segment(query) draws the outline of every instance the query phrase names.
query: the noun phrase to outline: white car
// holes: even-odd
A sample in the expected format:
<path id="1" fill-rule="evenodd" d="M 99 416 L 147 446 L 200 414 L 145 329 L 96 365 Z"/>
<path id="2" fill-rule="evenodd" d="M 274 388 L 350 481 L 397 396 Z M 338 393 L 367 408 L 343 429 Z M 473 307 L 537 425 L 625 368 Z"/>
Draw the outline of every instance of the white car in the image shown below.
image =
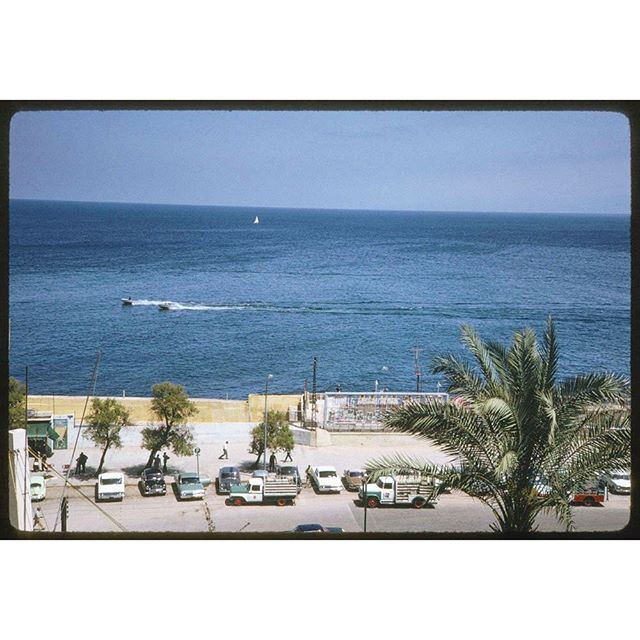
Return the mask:
<path id="1" fill-rule="evenodd" d="M 125 489 L 124 474 L 120 472 L 107 472 L 99 475 L 96 487 L 96 500 L 122 500 L 125 495 Z"/>
<path id="2" fill-rule="evenodd" d="M 329 466 L 318 466 L 314 467 L 310 467 L 308 471 L 309 480 L 316 488 L 318 492 L 340 492 L 343 487 L 341 480 L 337 473 L 335 467 Z"/>
<path id="3" fill-rule="evenodd" d="M 629 494 L 631 489 L 630 484 L 630 473 L 627 471 L 617 471 L 608 473 L 604 477 L 604 482 L 611 493 L 620 494 Z"/>

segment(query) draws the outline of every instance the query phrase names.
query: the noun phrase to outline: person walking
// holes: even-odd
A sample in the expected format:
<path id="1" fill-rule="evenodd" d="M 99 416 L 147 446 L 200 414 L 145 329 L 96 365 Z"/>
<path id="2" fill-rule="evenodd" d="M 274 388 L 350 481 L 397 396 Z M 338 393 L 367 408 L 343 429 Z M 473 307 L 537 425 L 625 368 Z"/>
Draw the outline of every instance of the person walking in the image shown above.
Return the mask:
<path id="1" fill-rule="evenodd" d="M 80 475 L 81 470 L 81 466 L 80 457 L 79 457 L 75 459 L 76 464 L 75 469 L 75 474 L 76 476 Z"/>
<path id="2" fill-rule="evenodd" d="M 84 474 L 85 472 L 86 474 L 86 463 L 88 459 L 88 457 L 83 453 L 85 452 L 81 452 L 78 459 L 80 466 L 80 472 Z"/>
<path id="3" fill-rule="evenodd" d="M 291 454 L 291 449 L 286 449 L 286 456 L 282 462 L 293 461 Z"/>
<path id="4" fill-rule="evenodd" d="M 274 472 L 275 472 L 276 468 L 276 462 L 277 464 L 276 456 L 274 452 L 272 452 L 270 456 L 269 463 L 269 471 Z"/>
<path id="5" fill-rule="evenodd" d="M 46 524 L 45 520 L 44 515 L 39 505 L 35 510 L 34 514 L 33 531 L 41 531 L 46 529 Z"/>
<path id="6" fill-rule="evenodd" d="M 223 446 L 222 454 L 220 455 L 218 459 L 228 459 L 228 441 L 225 441 L 224 445 Z"/>
<path id="7" fill-rule="evenodd" d="M 167 463 L 170 458 L 166 452 L 166 450 L 163 454 L 163 472 L 166 473 L 167 473 Z"/>
<path id="8" fill-rule="evenodd" d="M 159 454 L 156 454 L 153 464 L 155 469 L 160 471 L 161 463 Z"/>

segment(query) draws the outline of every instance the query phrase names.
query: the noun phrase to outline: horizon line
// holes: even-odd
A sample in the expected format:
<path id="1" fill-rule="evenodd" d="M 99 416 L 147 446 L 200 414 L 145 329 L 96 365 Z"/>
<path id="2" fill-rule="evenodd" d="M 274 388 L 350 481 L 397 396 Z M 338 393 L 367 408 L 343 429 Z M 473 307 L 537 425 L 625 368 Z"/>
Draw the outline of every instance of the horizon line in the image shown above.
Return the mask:
<path id="1" fill-rule="evenodd" d="M 51 198 L 39 198 L 9 197 L 9 201 L 55 202 L 66 203 L 95 204 L 116 204 L 131 205 L 188 207 L 242 209 L 324 211 L 380 212 L 415 213 L 441 213 L 516 214 L 547 215 L 592 215 L 631 216 L 631 211 L 627 212 L 570 211 L 479 210 L 467 210 L 449 209 L 445 210 L 429 209 L 405 209 L 359 208 L 347 207 L 343 208 L 333 207 L 266 206 L 253 205 L 207 204 L 197 204 L 166 202 L 118 201 L 104 200 L 75 200 Z"/>

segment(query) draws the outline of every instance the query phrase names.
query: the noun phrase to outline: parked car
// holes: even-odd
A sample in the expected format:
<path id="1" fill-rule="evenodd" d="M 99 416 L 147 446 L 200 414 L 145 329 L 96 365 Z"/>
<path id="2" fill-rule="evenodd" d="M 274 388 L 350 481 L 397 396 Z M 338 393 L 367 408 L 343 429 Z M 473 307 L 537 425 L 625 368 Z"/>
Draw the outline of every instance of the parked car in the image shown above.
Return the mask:
<path id="1" fill-rule="evenodd" d="M 610 492 L 616 494 L 629 494 L 631 489 L 630 484 L 630 473 L 627 471 L 616 471 L 605 474 L 602 479 L 603 484 L 607 487 Z"/>
<path id="2" fill-rule="evenodd" d="M 153 468 L 145 468 L 141 475 L 140 485 L 141 491 L 144 496 L 157 495 L 166 495 L 166 483 L 162 472 Z"/>
<path id="3" fill-rule="evenodd" d="M 96 501 L 107 500 L 122 500 L 125 495 L 125 491 L 124 474 L 120 472 L 106 472 L 98 475 L 98 481 L 96 485 Z"/>
<path id="4" fill-rule="evenodd" d="M 38 502 L 44 500 L 46 496 L 46 482 L 44 477 L 40 475 L 32 475 L 30 482 L 30 488 L 31 500 L 34 502 Z"/>
<path id="5" fill-rule="evenodd" d="M 291 531 L 297 533 L 343 533 L 344 529 L 340 527 L 326 527 L 322 525 L 313 523 L 315 524 L 301 524 L 297 526 Z"/>
<path id="6" fill-rule="evenodd" d="M 343 483 L 346 489 L 350 491 L 358 491 L 362 486 L 363 481 L 365 474 L 364 469 L 353 469 L 351 470 L 344 470 L 342 478 Z"/>
<path id="7" fill-rule="evenodd" d="M 278 468 L 278 475 L 285 476 L 293 478 L 297 485 L 298 489 L 298 493 L 300 493 L 302 486 L 302 479 L 300 475 L 298 467 L 294 465 L 280 465 Z"/>
<path id="8" fill-rule="evenodd" d="M 197 473 L 188 472 L 179 474 L 176 478 L 176 485 L 178 497 L 178 500 L 191 499 L 203 499 L 205 494 L 205 489 Z"/>
<path id="9" fill-rule="evenodd" d="M 343 487 L 341 482 L 337 474 L 335 467 L 329 466 L 310 466 L 307 471 L 307 473 L 310 483 L 315 487 L 318 492 L 340 492 Z"/>
<path id="10" fill-rule="evenodd" d="M 220 468 L 216 482 L 216 489 L 218 493 L 229 493 L 232 485 L 238 484 L 241 481 L 239 468 L 235 466 L 226 466 L 221 468 Z"/>

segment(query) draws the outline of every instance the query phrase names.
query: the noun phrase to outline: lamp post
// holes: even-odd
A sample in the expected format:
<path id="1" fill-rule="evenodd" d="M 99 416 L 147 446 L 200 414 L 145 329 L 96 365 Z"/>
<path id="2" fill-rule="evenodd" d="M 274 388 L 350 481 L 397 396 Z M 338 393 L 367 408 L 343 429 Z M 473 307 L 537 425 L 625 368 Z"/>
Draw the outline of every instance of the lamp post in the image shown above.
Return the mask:
<path id="1" fill-rule="evenodd" d="M 264 449 L 263 468 L 266 472 L 267 462 L 266 456 L 267 450 L 267 432 L 268 428 L 267 423 L 267 404 L 268 388 L 269 380 L 273 377 L 271 373 L 266 376 L 265 387 L 265 392 L 264 415 Z"/>
<path id="2" fill-rule="evenodd" d="M 196 447 L 194 450 L 195 455 L 196 453 L 197 467 L 197 474 L 199 478 L 199 455 L 201 451 L 199 447 Z"/>

